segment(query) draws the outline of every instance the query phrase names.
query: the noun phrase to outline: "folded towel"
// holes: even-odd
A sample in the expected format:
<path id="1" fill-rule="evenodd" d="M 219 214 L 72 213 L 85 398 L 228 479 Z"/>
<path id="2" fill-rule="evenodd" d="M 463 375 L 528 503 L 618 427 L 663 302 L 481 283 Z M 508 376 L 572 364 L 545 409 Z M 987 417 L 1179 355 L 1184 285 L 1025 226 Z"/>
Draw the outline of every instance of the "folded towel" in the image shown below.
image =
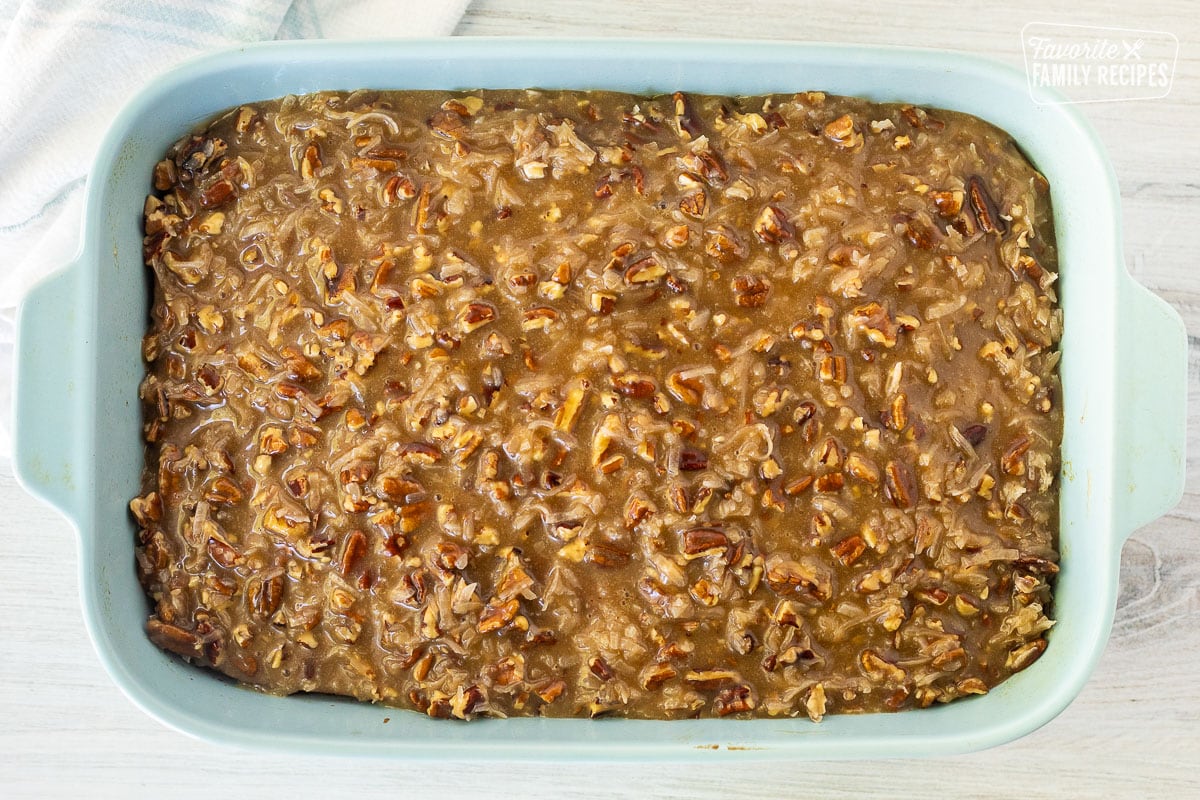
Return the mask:
<path id="1" fill-rule="evenodd" d="M 0 0 L 0 117 L 0 310 L 0 459 L 10 454 L 13 329 L 15 309 L 26 290 L 49 272 L 66 264 L 78 246 L 84 181 L 100 139 L 115 114 L 152 76 L 191 56 L 222 47 L 269 39 L 350 38 L 450 35 L 469 0 L 227 0 L 217 3 L 194 0 Z"/>

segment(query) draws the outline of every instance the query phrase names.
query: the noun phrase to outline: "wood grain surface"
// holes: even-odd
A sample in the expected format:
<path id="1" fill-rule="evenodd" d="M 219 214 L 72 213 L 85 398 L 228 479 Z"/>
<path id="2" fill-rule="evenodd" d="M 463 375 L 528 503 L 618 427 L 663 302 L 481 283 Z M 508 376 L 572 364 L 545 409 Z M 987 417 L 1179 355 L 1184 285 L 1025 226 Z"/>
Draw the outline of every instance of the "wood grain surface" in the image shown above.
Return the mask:
<path id="1" fill-rule="evenodd" d="M 20 490 L 6 461 L 0 467 L 0 797 L 150 797 L 195 798 L 372 797 L 561 797 L 565 796 L 773 798 L 1035 798 L 1200 797 L 1200 405 L 1200 154 L 1195 133 L 1200 124 L 1200 17 L 1196 4 L 1182 0 L 1076 3 L 908 0 L 904 3 L 722 2 L 711 0 L 544 2 L 538 0 L 489 0 L 474 3 L 456 33 L 473 35 L 746 37 L 909 45 L 962 50 L 1021 65 L 1020 28 L 1030 20 L 1173 31 L 1181 44 L 1172 90 L 1164 99 L 1133 103 L 1101 103 L 1085 108 L 1113 159 L 1122 189 L 1126 262 L 1136 278 L 1178 308 L 1189 328 L 1189 461 L 1187 493 L 1177 510 L 1135 533 L 1123 551 L 1120 603 L 1111 640 L 1095 675 L 1072 706 L 1044 728 L 1014 743 L 982 753 L 934 760 L 885 762 L 572 766 L 567 764 L 479 765 L 466 760 L 433 766 L 322 757 L 269 756 L 202 744 L 163 727 L 129 704 L 104 673 L 79 617 L 76 544 L 68 524 Z"/>

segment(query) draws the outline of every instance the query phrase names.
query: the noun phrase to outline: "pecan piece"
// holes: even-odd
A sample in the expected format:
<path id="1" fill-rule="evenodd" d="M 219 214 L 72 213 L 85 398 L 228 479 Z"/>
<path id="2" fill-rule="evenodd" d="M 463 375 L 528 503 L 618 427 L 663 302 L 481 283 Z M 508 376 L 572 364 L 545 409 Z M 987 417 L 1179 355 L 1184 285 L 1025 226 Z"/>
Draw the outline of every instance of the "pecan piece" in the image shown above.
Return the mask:
<path id="1" fill-rule="evenodd" d="M 894 347 L 897 343 L 897 327 L 893 321 L 887 309 L 877 302 L 872 301 L 854 308 L 846 317 L 846 324 L 850 329 L 863 334 L 870 341 L 888 348 Z"/>
<path id="2" fill-rule="evenodd" d="M 300 161 L 300 170 L 302 178 L 306 180 L 312 180 L 315 176 L 316 172 L 322 168 L 322 162 L 318 147 L 315 143 L 308 145 L 303 154 Z"/>
<path id="3" fill-rule="evenodd" d="M 761 307 L 765 304 L 770 292 L 770 282 L 756 276 L 742 275 L 733 279 L 732 286 L 737 304 L 742 307 L 749 308 Z"/>
<path id="4" fill-rule="evenodd" d="M 988 431 L 988 426 L 980 423 L 974 423 L 961 428 L 960 432 L 966 441 L 970 443 L 973 447 L 977 447 L 983 442 L 987 435 Z"/>
<path id="5" fill-rule="evenodd" d="M 538 331 L 547 332 L 553 323 L 558 320 L 559 316 L 558 312 L 553 309 L 548 307 L 541 306 L 527 310 L 523 314 L 522 330 L 529 332 L 532 331 Z"/>
<path id="6" fill-rule="evenodd" d="M 208 187 L 201 196 L 200 201 L 201 205 L 206 208 L 211 208 L 222 205 L 235 196 L 235 190 L 233 184 L 227 180 L 220 180 Z"/>
<path id="7" fill-rule="evenodd" d="M 800 478 L 787 484 L 784 488 L 785 495 L 792 497 L 796 496 L 802 493 L 811 486 L 815 480 L 814 476 L 809 475 Z"/>
<path id="8" fill-rule="evenodd" d="M 476 629 L 481 633 L 487 633 L 502 629 L 514 620 L 519 609 L 519 600 L 515 598 L 504 601 L 495 598 L 486 605 L 482 611 Z"/>
<path id="9" fill-rule="evenodd" d="M 707 194 L 703 189 L 699 189 L 683 197 L 679 202 L 679 209 L 684 213 L 695 218 L 700 218 L 704 215 L 707 204 Z"/>
<path id="10" fill-rule="evenodd" d="M 823 493 L 835 493 L 841 490 L 844 486 L 844 477 L 840 472 L 822 474 L 816 480 L 816 491 Z"/>
<path id="11" fill-rule="evenodd" d="M 860 558 L 865 551 L 867 546 L 861 536 L 853 535 L 842 540 L 832 548 L 833 555 L 845 566 L 851 566 Z"/>
<path id="12" fill-rule="evenodd" d="M 698 406 L 703 396 L 704 387 L 701 381 L 696 377 L 684 378 L 680 371 L 674 371 L 667 377 L 667 390 L 678 400 L 692 406 Z"/>
<path id="13" fill-rule="evenodd" d="M 707 670 L 689 670 L 684 676 L 685 681 L 694 688 L 702 690 L 712 690 L 719 689 L 739 681 L 739 674 L 729 669 L 709 669 Z"/>
<path id="14" fill-rule="evenodd" d="M 667 274 L 666 270 L 654 255 L 647 255 L 631 264 L 624 273 L 624 280 L 631 285 L 641 285 L 653 282 Z"/>
<path id="15" fill-rule="evenodd" d="M 645 399 L 653 396 L 657 390 L 657 385 L 651 376 L 640 373 L 626 373 L 612 377 L 613 389 L 623 396 L 639 399 Z"/>
<path id="16" fill-rule="evenodd" d="M 267 618 L 274 614 L 280 607 L 284 588 L 284 580 L 282 575 L 276 575 L 269 578 L 255 580 L 247 586 L 247 599 L 253 613 L 260 618 Z"/>
<path id="17" fill-rule="evenodd" d="M 719 692 L 714 700 L 713 709 L 718 716 L 723 717 L 752 710 L 757 706 L 750 687 L 746 685 L 741 685 L 723 689 Z"/>
<path id="18" fill-rule="evenodd" d="M 381 200 L 384 206 L 392 206 L 397 204 L 402 200 L 410 199 L 416 196 L 417 188 L 411 179 L 403 175 L 392 175 L 381 190 Z"/>
<path id="19" fill-rule="evenodd" d="M 240 553 L 227 543 L 214 538 L 209 538 L 206 549 L 210 557 L 214 562 L 223 567 L 230 568 L 236 565 L 242 561 L 242 557 Z"/>
<path id="20" fill-rule="evenodd" d="M 468 128 L 463 115 L 452 110 L 439 110 L 430 117 L 427 123 L 431 130 L 442 138 L 450 140 L 460 140 L 466 135 Z"/>
<path id="21" fill-rule="evenodd" d="M 821 361 L 818 372 L 821 379 L 826 382 L 845 383 L 847 376 L 847 368 L 845 356 L 826 356 Z"/>
<path id="22" fill-rule="evenodd" d="M 675 92 L 672 96 L 676 120 L 681 132 L 687 134 L 687 138 L 694 138 L 702 135 L 702 130 L 696 118 L 687 95 L 681 92 Z"/>
<path id="23" fill-rule="evenodd" d="M 678 673 L 669 663 L 658 662 L 643 669 L 639 679 L 643 688 L 647 690 L 651 690 L 659 688 L 666 682 L 676 677 Z"/>
<path id="24" fill-rule="evenodd" d="M 681 451 L 680 457 L 679 468 L 682 471 L 700 471 L 708 468 L 709 461 L 708 456 L 702 451 L 689 446 L 684 446 Z"/>
<path id="25" fill-rule="evenodd" d="M 629 552 L 616 546 L 603 543 L 597 543 L 589 546 L 584 556 L 584 562 L 606 568 L 617 568 L 625 566 L 630 563 L 632 557 Z"/>
<path id="26" fill-rule="evenodd" d="M 735 231 L 725 225 L 718 225 L 705 230 L 705 251 L 711 257 L 724 264 L 728 264 L 744 259 L 748 252 L 747 247 Z"/>
<path id="27" fill-rule="evenodd" d="M 615 310 L 616 302 L 616 295 L 608 292 L 592 292 L 589 298 L 589 306 L 593 312 L 602 315 L 609 315 Z"/>
<path id="28" fill-rule="evenodd" d="M 796 596 L 820 602 L 828 600 L 832 595 L 832 575 L 826 567 L 811 559 L 798 561 L 778 556 L 771 556 L 767 561 L 766 566 L 765 579 L 769 587 L 778 594 L 785 596 Z"/>
<path id="29" fill-rule="evenodd" d="M 939 236 L 938 232 L 929 224 L 919 217 L 908 217 L 905 222 L 905 235 L 910 244 L 922 250 L 933 250 L 937 243 Z"/>
<path id="30" fill-rule="evenodd" d="M 154 522 L 161 520 L 162 514 L 162 502 L 158 493 L 153 491 L 142 497 L 135 498 L 130 501 L 130 509 L 141 528 L 150 528 Z"/>
<path id="31" fill-rule="evenodd" d="M 465 333 L 470 333 L 496 320 L 496 309 L 488 303 L 471 302 L 460 313 L 458 321 L 460 329 Z"/>
<path id="32" fill-rule="evenodd" d="M 1035 575 L 1052 575 L 1057 574 L 1060 570 L 1059 566 L 1054 562 L 1041 558 L 1033 556 L 1022 556 L 1013 562 L 1014 567 Z"/>
<path id="33" fill-rule="evenodd" d="M 730 544 L 729 537 L 722 531 L 712 528 L 694 528 L 684 532 L 682 536 L 682 549 L 684 554 L 691 557 L 698 557 L 724 551 Z"/>
<path id="34" fill-rule="evenodd" d="M 929 192 L 929 196 L 932 200 L 939 214 L 948 219 L 956 217 L 962 210 L 964 195 L 962 191 L 954 190 L 941 191 L 934 190 Z"/>
<path id="35" fill-rule="evenodd" d="M 909 105 L 901 108 L 901 114 L 910 125 L 919 130 L 922 129 L 938 132 L 944 129 L 945 123 L 929 114 L 925 109 L 918 107 Z"/>
<path id="36" fill-rule="evenodd" d="M 904 509 L 914 507 L 917 493 L 915 482 L 910 470 L 906 465 L 895 461 L 889 461 L 885 468 L 885 495 L 896 507 Z"/>
<path id="37" fill-rule="evenodd" d="M 441 457 L 441 451 L 426 442 L 406 442 L 397 448 L 397 454 L 403 461 L 425 465 L 435 464 Z"/>
<path id="38" fill-rule="evenodd" d="M 281 349 L 280 353 L 284 360 L 284 366 L 286 373 L 290 379 L 299 382 L 306 382 L 318 380 L 323 376 L 322 372 L 295 347 L 287 346 Z"/>
<path id="39" fill-rule="evenodd" d="M 379 477 L 377 483 L 377 493 L 386 499 L 396 502 L 403 502 L 410 496 L 424 492 L 423 486 L 414 481 L 402 476 L 387 474 Z"/>
<path id="40" fill-rule="evenodd" d="M 907 675 L 903 669 L 886 660 L 873 650 L 867 649 L 862 652 L 860 660 L 864 673 L 874 682 L 901 682 L 905 680 Z"/>
<path id="41" fill-rule="evenodd" d="M 711 149 L 703 149 L 696 152 L 685 154 L 679 158 L 679 163 L 687 170 L 701 177 L 711 186 L 723 185 L 729 178 L 728 172 L 721 160 Z"/>
<path id="42" fill-rule="evenodd" d="M 535 686 L 534 691 L 542 701 L 548 704 L 553 702 L 562 695 L 566 688 L 566 683 L 560 679 L 551 679 Z"/>
<path id="43" fill-rule="evenodd" d="M 1024 434 L 1020 434 L 1011 441 L 1001 456 L 1001 467 L 1007 475 L 1018 476 L 1025 474 L 1025 463 L 1023 457 L 1029 449 L 1032 443 L 1029 437 Z"/>
<path id="44" fill-rule="evenodd" d="M 654 512 L 653 506 L 643 499 L 634 495 L 629 500 L 626 506 L 624 514 L 624 521 L 626 529 L 633 529 Z"/>
<path id="45" fill-rule="evenodd" d="M 853 119 L 848 113 L 833 120 L 825 125 L 823 130 L 826 137 L 837 146 L 844 149 L 853 149 L 863 144 L 864 139 L 862 134 L 857 131 Z"/>
<path id="46" fill-rule="evenodd" d="M 882 421 L 890 429 L 901 433 L 908 426 L 908 411 L 907 398 L 905 394 L 901 393 L 895 396 L 889 406 L 882 415 Z"/>
<path id="47" fill-rule="evenodd" d="M 337 571 L 343 578 L 351 574 L 367 552 L 368 546 L 365 534 L 360 530 L 355 529 L 350 532 L 343 541 L 337 564 Z"/>
<path id="48" fill-rule="evenodd" d="M 1039 638 L 1018 647 L 1010 652 L 1006 660 L 1006 667 L 1014 671 L 1021 671 L 1038 659 L 1047 647 L 1047 639 Z"/>
<path id="49" fill-rule="evenodd" d="M 822 683 L 817 683 L 810 690 L 805 700 L 805 708 L 811 720 L 815 722 L 820 722 L 827 710 L 826 694 Z"/>
<path id="50" fill-rule="evenodd" d="M 203 642 L 197 634 L 174 625 L 166 623 L 157 618 L 151 618 L 146 625 L 147 633 L 152 642 L 161 648 L 185 657 L 196 658 L 202 656 Z"/>
<path id="51" fill-rule="evenodd" d="M 773 244 L 793 237 L 795 229 L 782 210 L 773 205 L 768 205 L 762 211 L 754 224 L 754 232 L 762 242 L 768 244 Z"/>
<path id="52" fill-rule="evenodd" d="M 850 453 L 845 460 L 845 468 L 848 473 L 859 480 L 872 485 L 877 484 L 880 479 L 880 472 L 877 466 L 858 453 Z"/>
<path id="53" fill-rule="evenodd" d="M 554 425 L 556 430 L 569 431 L 573 429 L 578 413 L 582 407 L 585 394 L 585 389 L 580 385 L 575 385 L 570 388 L 564 401 L 557 411 L 554 418 Z"/>
<path id="54" fill-rule="evenodd" d="M 437 554 L 435 560 L 437 566 L 444 570 L 451 571 L 464 569 L 469 564 L 469 553 L 467 549 L 456 542 L 450 541 L 443 541 L 436 545 Z M 501 594 L 500 587 L 497 586 L 497 595 Z M 515 575 L 512 580 L 518 580 Z"/>
<path id="55" fill-rule="evenodd" d="M 987 233 L 996 233 L 1003 235 L 1007 233 L 1007 224 L 1000 214 L 996 204 L 989 193 L 982 179 L 977 176 L 972 176 L 968 181 L 967 187 L 969 202 L 975 218 L 981 230 Z"/>
<path id="56" fill-rule="evenodd" d="M 591 660 L 589 667 L 590 672 L 602 681 L 606 682 L 616 675 L 609 664 L 602 657 L 598 656 Z"/>

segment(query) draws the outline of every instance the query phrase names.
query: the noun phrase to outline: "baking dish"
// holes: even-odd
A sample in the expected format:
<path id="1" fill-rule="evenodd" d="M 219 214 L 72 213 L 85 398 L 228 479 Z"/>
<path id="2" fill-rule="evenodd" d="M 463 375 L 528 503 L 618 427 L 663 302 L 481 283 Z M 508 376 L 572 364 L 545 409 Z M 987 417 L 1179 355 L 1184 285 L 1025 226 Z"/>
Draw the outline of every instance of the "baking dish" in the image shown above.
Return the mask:
<path id="1" fill-rule="evenodd" d="M 901 49 L 752 42 L 549 41 L 452 39 L 387 43 L 273 43 L 202 57 L 155 80 L 124 109 L 103 141 L 89 180 L 82 249 L 71 265 L 33 289 L 19 312 L 16 411 L 17 474 L 25 487 L 65 513 L 79 531 L 84 616 L 101 659 L 117 683 L 138 705 L 169 725 L 212 741 L 307 752 L 406 757 L 537 758 L 652 758 L 725 755 L 806 758 L 919 756 L 981 749 L 1025 734 L 1051 719 L 1078 693 L 1105 645 L 1115 607 L 1120 547 L 1131 531 L 1169 509 L 1181 496 L 1184 460 L 1186 345 L 1182 321 L 1165 303 L 1132 281 L 1122 265 L 1117 186 L 1110 166 L 1092 130 L 1070 106 L 1034 104 L 1020 72 L 962 55 Z M 142 449 L 136 387 L 144 372 L 139 350 L 147 319 L 148 277 L 141 258 L 141 210 L 154 163 L 177 137 L 229 106 L 290 93 L 363 88 L 491 88 L 532 86 L 659 92 L 678 89 L 729 94 L 818 89 L 883 101 L 906 101 L 972 113 L 1007 130 L 1051 182 L 1061 262 L 1060 290 L 1066 319 L 1062 366 L 1065 423 L 1061 488 L 1061 570 L 1050 647 L 1038 662 L 984 696 L 900 715 L 832 716 L 817 726 L 805 719 L 652 721 L 541 719 L 448 723 L 393 709 L 316 696 L 273 697 L 246 690 L 157 650 L 142 632 L 148 606 L 134 574 L 134 527 L 125 503 L 138 491 Z"/>

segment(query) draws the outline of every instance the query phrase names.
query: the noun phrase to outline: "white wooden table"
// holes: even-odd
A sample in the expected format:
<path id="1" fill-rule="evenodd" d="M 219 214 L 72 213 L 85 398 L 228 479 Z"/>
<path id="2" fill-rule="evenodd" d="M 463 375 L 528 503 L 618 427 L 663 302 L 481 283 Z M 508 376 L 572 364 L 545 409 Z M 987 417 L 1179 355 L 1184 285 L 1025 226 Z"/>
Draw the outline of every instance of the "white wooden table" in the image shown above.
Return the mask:
<path id="1" fill-rule="evenodd" d="M 1150 0 L 1135 5 L 1107 0 L 1046 10 L 1044 0 L 872 3 L 850 0 L 828 5 L 761 0 L 722 3 L 715 0 L 591 0 L 579 3 L 532 0 L 485 0 L 474 4 L 458 29 L 459 34 L 759 37 L 897 44 L 960 49 L 1020 65 L 1020 28 L 1031 20 L 1175 31 L 1182 44 L 1173 89 L 1164 100 L 1092 105 L 1086 109 L 1112 155 L 1123 194 L 1126 261 L 1137 278 L 1177 307 L 1190 329 L 1190 473 L 1185 500 L 1173 513 L 1136 533 L 1124 549 L 1120 605 L 1111 641 L 1094 677 L 1074 704 L 1049 725 L 1020 741 L 984 753 L 921 762 L 649 766 L 479 765 L 466 762 L 429 766 L 240 752 L 197 742 L 160 726 L 130 704 L 102 672 L 78 613 L 76 544 L 66 522 L 19 490 L 8 463 L 0 463 L 0 797 L 166 797 L 408 796 L 434 797 L 468 795 L 543 797 L 602 794 L 625 797 L 1047 797 L 1200 797 L 1200 470 L 1200 247 L 1200 150 L 1194 143 L 1200 123 L 1200 13 L 1186 0 Z"/>

